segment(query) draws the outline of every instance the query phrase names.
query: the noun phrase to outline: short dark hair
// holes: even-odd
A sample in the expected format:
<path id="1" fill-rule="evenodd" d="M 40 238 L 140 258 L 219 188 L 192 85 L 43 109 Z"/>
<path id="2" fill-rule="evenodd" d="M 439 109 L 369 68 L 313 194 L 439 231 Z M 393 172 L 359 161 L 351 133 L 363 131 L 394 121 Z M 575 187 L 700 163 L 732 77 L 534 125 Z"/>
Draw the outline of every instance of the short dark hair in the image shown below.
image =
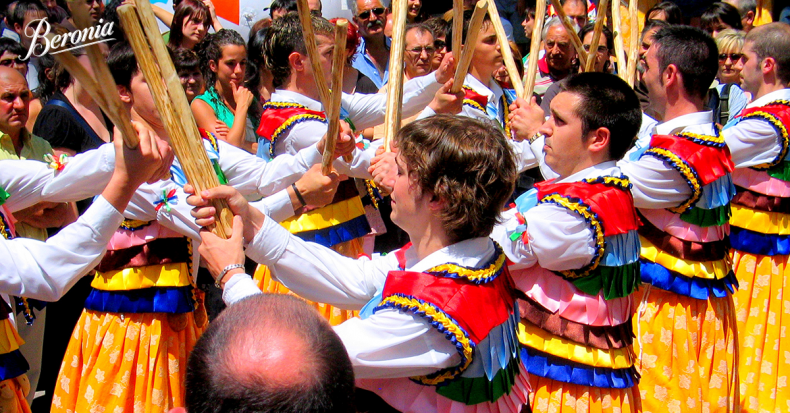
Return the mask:
<path id="1" fill-rule="evenodd" d="M 172 53 L 173 61 L 174 66 L 177 73 L 187 71 L 192 71 L 199 68 L 200 60 L 196 53 L 190 49 L 179 48 Z"/>
<path id="2" fill-rule="evenodd" d="M 350 360 L 341 340 L 324 319 L 303 301 L 291 296 L 275 294 L 258 294 L 228 307 L 209 326 L 197 342 L 189 358 L 186 373 L 186 406 L 189 413 L 242 413 L 265 412 L 292 413 L 353 413 L 354 376 Z M 286 337 L 302 345 L 294 345 L 291 354 L 287 354 L 294 364 L 302 368 L 273 373 L 266 371 L 263 365 L 260 370 L 244 369 L 243 363 L 258 362 L 244 357 L 251 353 L 266 355 L 274 349 L 282 352 L 282 340 L 271 339 Z M 296 376 L 289 380 L 277 380 L 288 375 Z"/>
<path id="3" fill-rule="evenodd" d="M 26 14 L 30 12 L 42 12 L 46 14 L 46 7 L 38 0 L 18 0 L 15 7 L 9 18 L 9 23 L 12 27 L 16 24 L 23 25 Z"/>
<path id="4" fill-rule="evenodd" d="M 659 30 L 672 25 L 666 21 L 660 20 L 651 19 L 646 22 L 640 35 L 640 39 L 644 40 L 644 35 L 651 30 L 657 27 Z"/>
<path id="5" fill-rule="evenodd" d="M 602 34 L 605 38 L 603 43 L 610 51 L 614 50 L 614 44 L 613 33 L 609 28 L 604 25 L 602 28 Z M 587 33 L 593 32 L 595 27 L 595 23 L 589 23 L 580 29 L 579 33 L 579 37 L 582 42 Z M 598 44 L 602 44 L 600 40 Z"/>
<path id="6" fill-rule="evenodd" d="M 790 25 L 783 22 L 776 22 L 756 27 L 747 34 L 745 39 L 745 43 L 750 43 L 752 49 L 760 60 L 771 57 L 776 61 L 777 69 L 777 76 L 781 82 L 786 84 L 790 83 Z"/>
<path id="7" fill-rule="evenodd" d="M 718 71 L 718 50 L 714 39 L 708 34 L 700 29 L 688 26 L 673 25 L 656 31 L 653 44 L 657 49 L 659 72 L 662 73 L 671 64 L 675 65 L 682 77 L 684 89 L 690 96 L 704 99 Z"/>
<path id="8" fill-rule="evenodd" d="M 270 15 L 275 10 L 284 10 L 286 13 L 291 12 L 298 12 L 298 6 L 296 0 L 273 0 L 270 6 Z"/>
<path id="9" fill-rule="evenodd" d="M 273 22 L 269 29 L 264 43 L 263 52 L 267 68 L 271 71 L 273 78 L 273 85 L 278 88 L 285 83 L 291 74 L 290 64 L 288 59 L 292 52 L 303 54 L 307 53 L 303 35 L 303 30 L 298 15 L 289 13 L 284 17 Z M 311 15 L 313 28 L 316 35 L 325 35 L 334 38 L 334 26 L 324 18 Z"/>
<path id="10" fill-rule="evenodd" d="M 107 62 L 109 69 L 113 76 L 115 83 L 119 86 L 130 88 L 132 78 L 139 70 L 138 63 L 131 45 L 125 41 L 115 43 L 109 51 L 107 57 Z"/>
<path id="11" fill-rule="evenodd" d="M 673 2 L 669 1 L 664 1 L 657 4 L 648 10 L 645 14 L 645 26 L 649 20 L 655 20 L 648 17 L 654 12 L 664 12 L 667 16 L 666 22 L 670 24 L 683 24 L 682 12 L 679 6 Z"/>
<path id="12" fill-rule="evenodd" d="M 432 33 L 435 39 L 441 37 L 446 37 L 450 29 L 451 23 L 439 17 L 432 17 L 422 22 Z"/>
<path id="13" fill-rule="evenodd" d="M 560 91 L 572 93 L 581 98 L 574 112 L 582 121 L 582 136 L 585 137 L 592 131 L 605 126 L 610 132 L 609 153 L 611 160 L 620 160 L 632 144 L 640 128 L 642 120 L 640 102 L 634 90 L 624 81 L 615 75 L 597 72 L 586 72 L 571 75 L 560 82 Z"/>
<path id="14" fill-rule="evenodd" d="M 8 51 L 21 57 L 25 56 L 27 54 L 27 50 L 18 42 L 10 38 L 0 37 L 0 55 Z"/>
<path id="15" fill-rule="evenodd" d="M 473 10 L 466 10 L 463 14 L 462 44 L 465 44 L 470 23 L 471 23 L 471 18 L 473 14 Z M 446 41 L 447 50 L 452 52 L 452 43 L 453 29 L 452 22 L 450 22 L 450 25 L 447 30 Z M 490 15 L 486 13 L 483 19 L 483 24 L 480 29 L 487 29 L 491 23 Z M 458 55 L 460 60 L 460 51 L 455 51 Z M 505 45 L 500 45 L 501 47 L 505 47 Z"/>
<path id="16" fill-rule="evenodd" d="M 727 3 L 721 2 L 714 2 L 704 11 L 701 17 L 701 23 L 700 27 L 711 34 L 716 24 L 720 21 L 731 28 L 741 30 L 743 29 L 740 13 L 739 13 L 737 8 Z"/>
<path id="17" fill-rule="evenodd" d="M 395 140 L 399 153 L 409 169 L 409 177 L 419 190 L 444 201 L 444 207 L 439 213 L 451 242 L 457 242 L 472 238 L 489 236 L 498 220 L 505 203 L 513 191 L 517 173 L 514 157 L 506 138 L 500 129 L 475 119 L 448 115 L 436 115 L 406 125 L 397 134 Z"/>
<path id="18" fill-rule="evenodd" d="M 183 0 L 175 7 L 171 27 L 169 39 L 167 44 L 169 48 L 176 49 L 180 47 L 183 39 L 183 22 L 194 17 L 203 20 L 203 24 L 206 30 L 213 24 L 209 9 L 202 1 L 188 0 Z"/>

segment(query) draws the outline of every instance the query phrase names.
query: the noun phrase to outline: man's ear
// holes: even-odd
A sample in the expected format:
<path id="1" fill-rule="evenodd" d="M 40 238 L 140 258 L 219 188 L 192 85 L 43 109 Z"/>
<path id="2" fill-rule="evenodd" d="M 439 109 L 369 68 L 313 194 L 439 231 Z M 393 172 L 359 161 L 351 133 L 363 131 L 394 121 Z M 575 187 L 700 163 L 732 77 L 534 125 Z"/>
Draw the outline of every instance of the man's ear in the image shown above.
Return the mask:
<path id="1" fill-rule="evenodd" d="M 764 58 L 760 63 L 762 73 L 765 75 L 772 72 L 776 73 L 777 68 L 775 59 L 774 58 L 769 56 L 769 57 Z"/>
<path id="2" fill-rule="evenodd" d="M 292 52 L 288 57 L 289 65 L 296 71 L 303 72 L 306 68 L 307 63 L 307 59 L 301 54 L 297 52 Z"/>
<path id="3" fill-rule="evenodd" d="M 748 11 L 743 19 L 744 23 L 751 25 L 753 24 L 755 19 L 755 15 L 754 11 Z"/>
<path id="4" fill-rule="evenodd" d="M 18 23 L 14 23 L 13 26 L 13 31 L 21 35 L 23 31 L 23 30 L 22 26 Z"/>
<path id="5" fill-rule="evenodd" d="M 118 94 L 119 94 L 121 101 L 125 104 L 132 105 L 134 100 L 131 92 L 130 89 L 125 86 L 119 85 L 117 85 Z"/>
<path id="6" fill-rule="evenodd" d="M 611 141 L 611 133 L 609 129 L 604 127 L 601 127 L 591 132 L 588 134 L 587 141 L 588 149 L 589 151 L 598 153 L 602 151 L 607 151 L 606 153 L 608 154 L 608 149 L 610 145 Z"/>
<path id="7" fill-rule="evenodd" d="M 680 75 L 677 66 L 673 64 L 669 64 L 661 75 L 661 78 L 665 87 L 672 85 L 681 81 Z"/>

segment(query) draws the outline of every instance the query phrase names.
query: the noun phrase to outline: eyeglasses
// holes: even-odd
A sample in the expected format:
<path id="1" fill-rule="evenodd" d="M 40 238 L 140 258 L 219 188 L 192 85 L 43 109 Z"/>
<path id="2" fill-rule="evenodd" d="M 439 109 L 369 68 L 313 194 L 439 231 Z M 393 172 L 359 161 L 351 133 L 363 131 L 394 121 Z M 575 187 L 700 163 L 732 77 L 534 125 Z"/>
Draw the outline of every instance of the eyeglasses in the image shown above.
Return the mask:
<path id="1" fill-rule="evenodd" d="M 446 42 L 441 40 L 435 40 L 434 43 L 434 47 L 436 50 L 440 50 L 445 48 L 446 46 Z"/>
<path id="2" fill-rule="evenodd" d="M 434 54 L 436 52 L 436 48 L 429 46 L 424 46 L 420 47 L 416 47 L 411 49 L 406 50 L 409 52 L 415 55 L 420 55 L 424 50 L 429 56 Z"/>
<path id="3" fill-rule="evenodd" d="M 16 57 L 16 58 L 0 60 L 0 66 L 10 67 L 14 64 L 20 65 L 28 63 L 20 57 Z"/>
<path id="4" fill-rule="evenodd" d="M 743 55 L 742 53 L 722 53 L 718 55 L 718 58 L 720 62 L 724 62 L 726 61 L 728 57 L 732 60 L 730 61 L 736 62 L 740 60 Z"/>
<path id="5" fill-rule="evenodd" d="M 597 52 L 600 53 L 604 53 L 608 51 L 608 47 L 603 45 L 599 45 L 597 49 Z M 586 52 L 589 52 L 590 50 L 591 45 L 589 44 L 584 44 L 583 47 Z"/>
<path id="6" fill-rule="evenodd" d="M 385 8 L 375 8 L 373 9 L 364 11 L 358 14 L 357 17 L 363 20 L 365 20 L 369 18 L 371 13 L 371 11 L 374 15 L 379 16 L 383 15 L 386 10 Z"/>

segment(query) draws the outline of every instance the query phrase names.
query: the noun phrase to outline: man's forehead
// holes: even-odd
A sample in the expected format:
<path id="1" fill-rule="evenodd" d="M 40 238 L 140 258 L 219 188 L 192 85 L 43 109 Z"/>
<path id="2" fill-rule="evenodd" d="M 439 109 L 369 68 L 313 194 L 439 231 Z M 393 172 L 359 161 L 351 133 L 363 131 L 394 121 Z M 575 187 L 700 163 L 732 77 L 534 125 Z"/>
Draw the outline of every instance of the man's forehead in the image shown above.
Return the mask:
<path id="1" fill-rule="evenodd" d="M 548 29 L 546 39 L 559 40 L 564 40 L 569 41 L 570 37 L 567 31 L 564 26 L 560 25 L 552 26 Z"/>
<path id="2" fill-rule="evenodd" d="M 17 58 L 19 55 L 8 50 L 7 50 L 0 54 L 0 60 L 8 60 Z"/>
<path id="3" fill-rule="evenodd" d="M 362 11 L 377 8 L 382 8 L 384 7 L 381 2 L 382 1 L 376 0 L 357 0 L 357 5 L 358 11 Z"/>
<path id="4" fill-rule="evenodd" d="M 406 44 L 411 46 L 420 45 L 431 45 L 433 42 L 433 36 L 428 32 L 424 31 L 419 28 L 412 28 L 406 32 L 405 41 Z"/>
<path id="5" fill-rule="evenodd" d="M 29 21 L 31 20 L 42 19 L 48 16 L 47 15 L 45 11 L 39 10 L 32 10 L 25 13 L 24 20 Z"/>

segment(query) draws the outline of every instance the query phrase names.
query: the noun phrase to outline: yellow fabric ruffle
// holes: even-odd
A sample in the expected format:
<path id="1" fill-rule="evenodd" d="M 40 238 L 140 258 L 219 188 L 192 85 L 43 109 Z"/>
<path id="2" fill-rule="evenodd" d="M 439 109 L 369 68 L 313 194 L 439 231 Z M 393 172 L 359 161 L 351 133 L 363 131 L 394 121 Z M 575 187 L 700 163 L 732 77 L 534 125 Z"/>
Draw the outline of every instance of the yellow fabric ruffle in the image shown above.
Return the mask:
<path id="1" fill-rule="evenodd" d="M 131 290 L 155 287 L 182 287 L 191 285 L 190 272 L 188 263 L 168 263 L 170 264 L 153 265 L 141 267 L 134 267 L 121 270 L 104 272 L 104 273 L 97 272 L 91 285 L 95 289 L 107 291 L 120 291 Z"/>
<path id="2" fill-rule="evenodd" d="M 19 335 L 16 329 L 10 319 L 6 318 L 0 322 L 0 354 L 4 354 L 12 352 L 19 349 L 19 347 L 25 343 L 23 339 Z"/>
<path id="3" fill-rule="evenodd" d="M 690 261 L 681 259 L 673 256 L 661 250 L 645 238 L 640 236 L 641 246 L 641 258 L 648 260 L 687 277 L 693 277 L 707 279 L 722 279 L 726 277 L 732 268 L 728 257 L 724 259 L 713 261 Z"/>
<path id="4" fill-rule="evenodd" d="M 642 413 L 638 386 L 624 389 L 600 388 L 561 382 L 535 375 L 530 375 L 530 384 L 533 390 L 530 398 L 533 412 L 578 413 Z"/>
<path id="5" fill-rule="evenodd" d="M 766 234 L 790 235 L 790 214 L 778 212 L 757 211 L 744 206 L 733 204 L 731 205 L 732 213 L 730 223 L 740 228 L 744 228 Z"/>
<path id="6" fill-rule="evenodd" d="M 589 366 L 619 369 L 632 367 L 635 358 L 630 347 L 622 349 L 615 349 L 607 351 L 589 347 L 555 336 L 528 322 L 523 321 L 519 323 L 518 337 L 521 344 L 545 353 L 568 360 Z"/>
<path id="7" fill-rule="evenodd" d="M 179 314 L 149 313 L 106 313 L 84 310 L 70 340 L 55 388 L 51 412 L 59 413 L 74 412 L 168 412 L 171 408 L 184 406 L 187 359 L 203 329 L 196 325 L 193 313 Z"/>
<path id="8" fill-rule="evenodd" d="M 339 225 L 352 219 L 365 215 L 364 207 L 359 196 L 357 196 L 346 200 L 319 208 L 281 222 L 281 225 L 287 229 L 292 234 L 309 231 L 319 230 Z"/>

